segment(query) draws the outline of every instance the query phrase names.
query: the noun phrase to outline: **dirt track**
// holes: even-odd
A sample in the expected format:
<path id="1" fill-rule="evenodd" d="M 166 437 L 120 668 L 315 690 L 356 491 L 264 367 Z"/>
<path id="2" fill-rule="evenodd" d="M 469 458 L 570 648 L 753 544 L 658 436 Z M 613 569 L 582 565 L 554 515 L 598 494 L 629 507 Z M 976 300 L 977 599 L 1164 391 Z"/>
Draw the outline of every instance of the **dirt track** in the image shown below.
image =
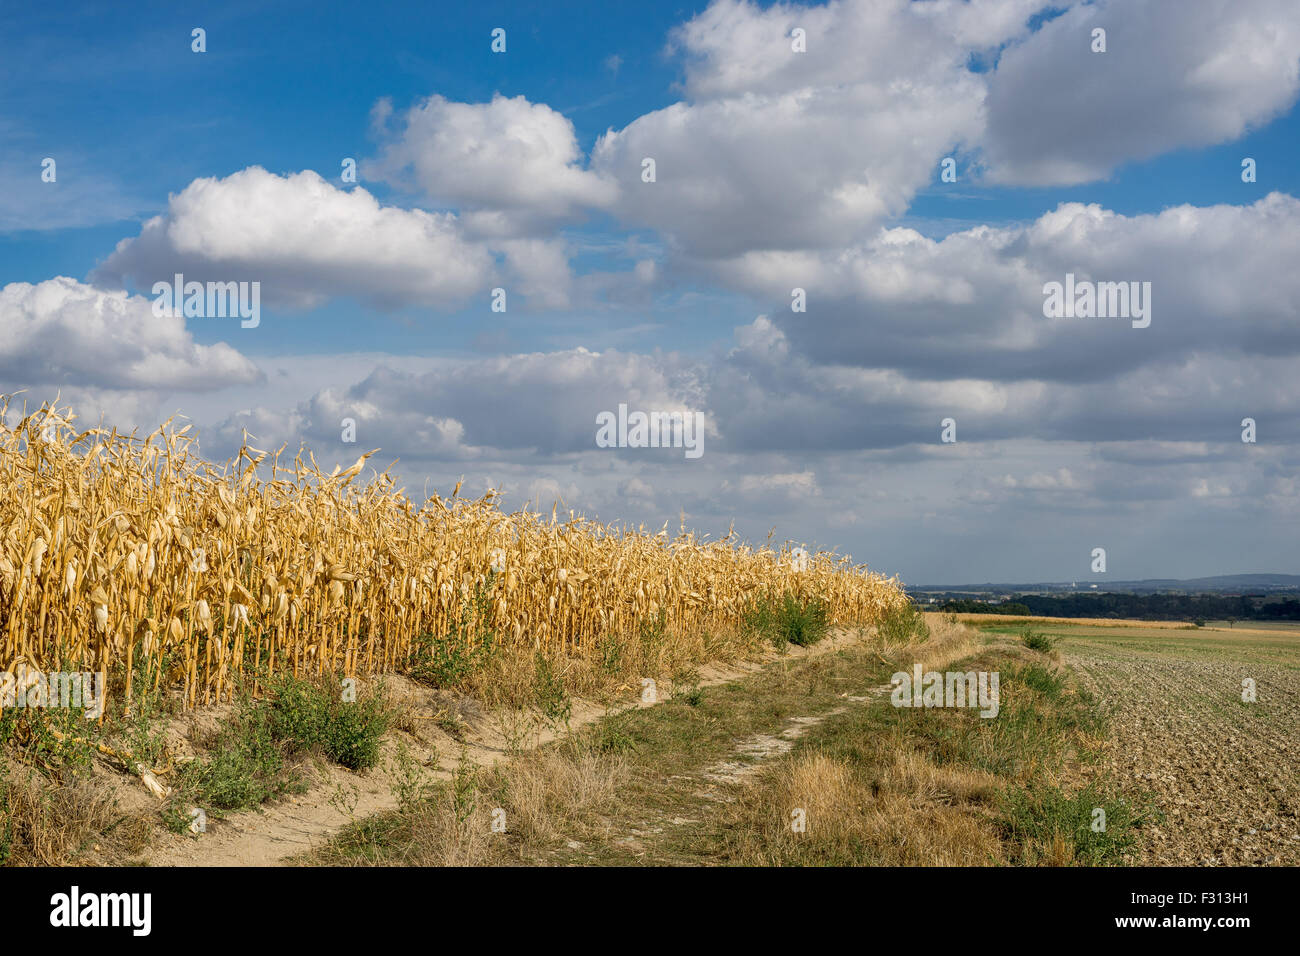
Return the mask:
<path id="1" fill-rule="evenodd" d="M 397 807 L 391 759 L 395 750 L 393 739 L 386 741 L 382 765 L 362 775 L 334 766 L 322 768 L 308 793 L 284 798 L 271 805 L 214 822 L 203 836 L 162 836 L 143 858 L 153 866 L 278 866 L 331 838 L 350 822 Z M 421 722 L 418 733 L 400 735 L 415 760 L 425 765 L 434 779 L 448 779 L 462 744 L 467 757 L 480 768 L 494 765 L 508 755 L 507 732 L 485 714 L 468 725 L 462 741 L 454 740 L 428 722 Z M 859 639 L 857 634 L 837 629 L 828 639 L 812 647 L 790 647 L 783 656 L 767 651 L 756 659 L 729 664 L 700 666 L 697 686 L 711 686 L 739 679 L 782 657 L 790 660 L 833 652 Z M 575 699 L 569 726 L 576 729 L 624 707 L 654 706 L 635 702 L 610 707 Z M 431 692 L 408 681 L 389 678 L 408 704 L 418 710 L 432 697 Z M 536 728 L 528 735 L 524 747 L 534 747 L 556 738 L 555 728 Z M 339 787 L 354 788 L 355 804 L 344 810 L 331 800 Z M 670 681 L 661 685 L 662 700 L 673 693 Z"/>

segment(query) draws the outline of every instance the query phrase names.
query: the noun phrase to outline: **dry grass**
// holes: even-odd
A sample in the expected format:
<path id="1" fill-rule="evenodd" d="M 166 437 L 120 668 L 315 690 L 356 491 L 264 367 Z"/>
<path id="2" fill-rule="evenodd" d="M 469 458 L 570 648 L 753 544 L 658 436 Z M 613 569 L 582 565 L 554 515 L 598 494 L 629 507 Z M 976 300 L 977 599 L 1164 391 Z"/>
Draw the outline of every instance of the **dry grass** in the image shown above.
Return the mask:
<path id="1" fill-rule="evenodd" d="M 765 670 L 738 685 L 712 689 L 695 703 L 676 702 L 609 718 L 590 732 L 506 764 L 472 789 L 477 801 L 468 818 L 456 818 L 452 792 L 374 828 L 361 827 L 322 852 L 318 862 L 519 863 L 646 865 L 1096 865 L 1122 861 L 1141 813 L 1080 777 L 1080 761 L 1102 745 L 1085 699 L 1075 692 L 1055 658 L 1001 637 L 992 643 L 958 622 L 936 621 L 923 643 L 901 642 L 882 632 L 839 653 Z M 908 670 L 917 661 L 928 671 L 952 667 L 1001 670 L 1004 694 L 998 720 L 984 720 L 971 709 L 901 710 L 889 706 L 886 681 L 891 669 Z M 1095 807 L 1103 807 L 1113 825 L 1107 834 L 1093 834 L 1088 825 Z M 504 809 L 510 832 L 490 836 L 490 807 Z"/>
<path id="2" fill-rule="evenodd" d="M 1022 813 L 1020 842 L 1006 839 L 1006 795 L 1026 787 L 1053 787 L 1056 764 L 1077 747 L 1097 744 L 1086 726 L 1076 726 L 1070 715 L 1071 700 L 1029 687 L 1019 676 L 1028 665 L 1044 675 L 1060 673 L 1059 659 L 1001 639 L 994 647 L 963 623 L 942 617 L 929 618 L 930 637 L 922 643 L 899 648 L 880 659 L 905 672 L 916 662 L 926 671 L 943 671 L 958 662 L 962 669 L 1002 670 L 1006 680 L 1001 727 L 960 710 L 892 714 L 882 707 L 847 713 L 841 723 L 828 722 L 814 731 L 808 743 L 747 781 L 729 812 L 727 861 L 744 865 L 973 866 L 1032 861 L 1056 866 L 1077 862 L 1075 844 L 1051 829 L 1053 812 L 1069 825 L 1069 795 Z M 804 810 L 806 827 L 801 833 L 793 825 L 795 809 Z M 1043 833 L 1030 825 L 1044 819 Z"/>
<path id="3" fill-rule="evenodd" d="M 815 748 L 798 754 L 774 767 L 775 776 L 752 782 L 732 811 L 740 829 L 761 819 L 763 828 L 736 842 L 734 862 L 746 865 L 779 865 L 838 862 L 857 866 L 866 861 L 883 866 L 985 866 L 1001 857 L 999 841 L 987 823 L 984 807 L 995 798 L 1001 784 L 995 775 L 960 765 L 939 766 L 916 750 L 898 729 L 859 741 L 857 759 L 852 762 Z M 983 649 L 981 635 L 959 622 L 930 616 L 928 638 L 920 644 L 884 649 L 902 670 L 919 661 L 924 671 L 940 670 Z M 807 810 L 806 832 L 796 833 L 791 825 L 791 808 Z"/>
<path id="4" fill-rule="evenodd" d="M 181 687 L 186 707 L 231 699 L 241 676 L 265 678 L 278 672 L 355 674 L 404 669 L 433 639 L 468 654 L 490 633 L 499 645 L 590 661 L 613 644 L 626 667 L 665 664 L 708 654 L 741 628 L 751 603 L 787 594 L 823 600 L 833 624 L 869 624 L 906 604 L 897 584 L 831 553 L 812 554 L 802 569 L 787 548 L 748 547 L 733 538 L 708 542 L 688 533 L 610 528 L 573 515 L 502 512 L 493 493 L 474 500 L 437 496 L 416 503 L 384 472 L 358 485 L 368 454 L 346 470 L 326 474 L 301 450 L 287 465 L 281 455 L 244 446 L 235 460 L 217 468 L 196 456 L 188 429 L 166 424 L 144 438 L 97 429 L 76 432 L 70 411 L 44 406 L 0 436 L 0 668 L 24 661 L 43 670 L 74 669 L 110 673 L 109 693 L 130 700 L 136 683 Z M 467 607 L 484 619 L 467 628 Z"/>
<path id="5" fill-rule="evenodd" d="M 930 636 L 922 643 L 904 648 L 907 667 L 920 662 L 924 671 L 939 670 L 952 662 L 969 656 L 979 651 L 983 646 L 983 640 L 980 634 L 963 624 L 942 619 L 927 621 Z"/>
<path id="6" fill-rule="evenodd" d="M 1001 851 L 995 833 L 968 807 L 991 799 L 999 785 L 993 776 L 960 768 L 939 768 L 915 752 L 899 753 L 896 740 L 880 753 L 873 779 L 867 780 L 846 761 L 815 750 L 799 754 L 780 766 L 777 779 L 751 785 L 733 810 L 741 837 L 733 845 L 732 862 L 744 865 L 784 865 L 806 863 L 905 866 L 945 866 L 986 865 L 998 859 Z M 794 808 L 805 810 L 805 831 L 795 831 L 791 814 Z"/>
<path id="7" fill-rule="evenodd" d="M 52 780 L 21 766 L 5 766 L 0 759 L 0 865 L 21 866 L 67 866 L 95 851 L 109 851 L 103 844 L 111 844 L 124 852 L 133 852 L 142 847 L 151 824 L 141 816 L 123 816 L 102 789 L 81 779 Z"/>
<path id="8" fill-rule="evenodd" d="M 626 782 L 630 770 L 624 757 L 591 751 L 572 738 L 559 745 L 523 753 L 486 771 L 462 765 L 454 780 L 433 787 L 419 799 L 404 802 L 400 810 L 354 827 L 329 845 L 305 857 L 300 863 L 353 865 L 371 863 L 423 866 L 479 866 L 538 862 L 568 837 L 585 832 L 593 812 L 615 805 L 619 785 Z"/>
<path id="9" fill-rule="evenodd" d="M 503 772 L 498 790 L 504 798 L 506 816 L 513 833 L 525 841 L 549 842 L 557 840 L 570 831 L 574 816 L 589 808 L 607 805 L 615 799 L 617 783 L 626 776 L 626 763 L 621 757 L 580 751 L 565 753 L 563 749 L 549 748 L 533 752 L 522 759 L 517 759 Z"/>

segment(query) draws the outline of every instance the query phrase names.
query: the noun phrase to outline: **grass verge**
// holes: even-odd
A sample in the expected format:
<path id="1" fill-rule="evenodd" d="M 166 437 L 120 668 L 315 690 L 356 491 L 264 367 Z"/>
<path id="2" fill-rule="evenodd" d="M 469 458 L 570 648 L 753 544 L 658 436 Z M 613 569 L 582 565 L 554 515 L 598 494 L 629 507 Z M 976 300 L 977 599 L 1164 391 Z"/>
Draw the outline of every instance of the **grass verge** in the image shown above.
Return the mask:
<path id="1" fill-rule="evenodd" d="M 1094 702 L 1071 683 L 1052 657 L 1005 639 L 989 646 L 960 624 L 940 622 L 910 645 L 898 641 L 922 633 L 914 621 L 901 620 L 879 629 L 870 640 L 834 653 L 771 665 L 746 679 L 676 697 L 654 708 L 619 713 L 539 750 L 485 771 L 469 768 L 389 813 L 357 823 L 332 843 L 298 862 L 310 864 L 863 865 L 1102 865 L 1122 862 L 1147 814 L 1087 771 L 1105 740 Z M 889 677 L 916 661 L 928 669 L 1000 670 L 1001 690 L 998 716 L 984 719 L 975 708 L 903 708 L 890 706 Z"/>

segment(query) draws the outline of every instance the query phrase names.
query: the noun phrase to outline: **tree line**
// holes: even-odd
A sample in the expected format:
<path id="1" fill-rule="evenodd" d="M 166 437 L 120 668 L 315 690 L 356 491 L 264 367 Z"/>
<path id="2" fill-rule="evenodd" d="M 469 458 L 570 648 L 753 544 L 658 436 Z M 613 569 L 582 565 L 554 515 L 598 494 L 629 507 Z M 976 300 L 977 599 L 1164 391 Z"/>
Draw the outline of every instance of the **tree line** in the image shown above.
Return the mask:
<path id="1" fill-rule="evenodd" d="M 1111 618 L 1120 619 L 1201 621 L 1218 620 L 1300 620 L 1300 600 L 1267 601 L 1262 595 L 1210 595 L 1104 593 L 1106 594 L 1018 595 L 1002 603 L 973 600 L 949 600 L 937 605 L 940 610 L 951 612 L 1074 618 Z"/>

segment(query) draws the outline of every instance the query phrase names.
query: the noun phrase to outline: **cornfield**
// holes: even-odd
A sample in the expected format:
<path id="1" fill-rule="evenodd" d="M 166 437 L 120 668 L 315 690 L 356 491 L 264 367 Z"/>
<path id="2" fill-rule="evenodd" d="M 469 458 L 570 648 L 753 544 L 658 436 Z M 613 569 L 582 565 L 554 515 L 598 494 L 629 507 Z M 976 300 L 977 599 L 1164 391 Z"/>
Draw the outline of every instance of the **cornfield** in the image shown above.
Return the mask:
<path id="1" fill-rule="evenodd" d="M 812 555 L 682 534 L 613 528 L 579 517 L 503 511 L 494 492 L 477 499 L 432 496 L 416 505 L 385 471 L 358 483 L 369 453 L 347 470 L 325 474 L 301 450 L 290 463 L 245 445 L 234 460 L 218 468 L 199 457 L 189 426 L 174 429 L 170 420 L 145 438 L 94 428 L 77 433 L 70 411 L 47 405 L 8 429 L 0 418 L 0 669 L 22 662 L 41 670 L 71 666 L 124 676 L 126 702 L 142 683 L 182 687 L 186 706 L 229 699 L 243 675 L 373 673 L 409 666 L 423 639 L 474 641 L 456 624 L 468 600 L 482 600 L 497 639 L 550 652 L 589 655 L 600 639 L 631 639 L 650 621 L 670 630 L 737 627 L 753 599 L 792 592 L 825 600 L 832 623 L 869 623 L 907 603 L 896 583 L 830 553 Z"/>

